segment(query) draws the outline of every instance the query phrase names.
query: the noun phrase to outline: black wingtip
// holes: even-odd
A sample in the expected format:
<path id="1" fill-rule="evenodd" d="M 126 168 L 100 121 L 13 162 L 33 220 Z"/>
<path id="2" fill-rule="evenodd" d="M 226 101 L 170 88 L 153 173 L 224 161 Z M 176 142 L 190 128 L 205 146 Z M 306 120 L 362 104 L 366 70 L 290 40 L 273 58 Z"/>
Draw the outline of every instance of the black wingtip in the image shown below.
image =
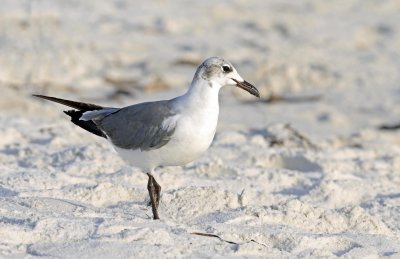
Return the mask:
<path id="1" fill-rule="evenodd" d="M 56 97 L 52 97 L 43 95 L 36 94 L 32 94 L 33 97 L 37 97 L 38 98 L 50 100 L 50 98 L 54 98 Z"/>
<path id="2" fill-rule="evenodd" d="M 79 120 L 84 112 L 89 111 L 102 109 L 103 107 L 93 104 L 77 102 L 58 98 L 44 95 L 32 94 L 33 97 L 36 97 L 51 101 L 58 103 L 77 109 L 78 110 L 72 110 L 64 111 L 65 114 L 71 117 L 71 122 L 80 127 L 98 136 L 102 137 L 107 138 L 107 137 L 97 126 L 93 121 L 89 121 Z"/>
<path id="3" fill-rule="evenodd" d="M 50 101 L 62 104 L 70 107 L 76 109 L 84 111 L 88 111 L 97 110 L 103 109 L 103 107 L 95 104 L 87 103 L 80 102 L 63 99 L 49 96 L 34 94 L 32 94 L 32 96 L 44 99 Z"/>
<path id="4" fill-rule="evenodd" d="M 69 111 L 64 111 L 65 114 L 71 117 L 71 122 L 80 127 L 98 136 L 105 138 L 107 138 L 107 137 L 97 126 L 93 121 L 88 121 L 80 120 L 81 117 L 84 112 L 85 111 L 71 110 L 67 110 Z"/>

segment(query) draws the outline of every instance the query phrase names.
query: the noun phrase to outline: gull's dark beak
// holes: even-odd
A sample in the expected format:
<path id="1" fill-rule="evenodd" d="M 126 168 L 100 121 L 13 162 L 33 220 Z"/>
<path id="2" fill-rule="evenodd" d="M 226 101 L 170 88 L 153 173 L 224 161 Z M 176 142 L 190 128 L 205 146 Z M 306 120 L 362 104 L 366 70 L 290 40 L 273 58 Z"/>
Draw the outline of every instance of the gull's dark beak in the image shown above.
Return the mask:
<path id="1" fill-rule="evenodd" d="M 246 81 L 241 82 L 233 78 L 231 78 L 232 80 L 236 82 L 236 86 L 245 90 L 251 94 L 259 98 L 260 98 L 260 95 L 258 89 L 251 84 Z"/>

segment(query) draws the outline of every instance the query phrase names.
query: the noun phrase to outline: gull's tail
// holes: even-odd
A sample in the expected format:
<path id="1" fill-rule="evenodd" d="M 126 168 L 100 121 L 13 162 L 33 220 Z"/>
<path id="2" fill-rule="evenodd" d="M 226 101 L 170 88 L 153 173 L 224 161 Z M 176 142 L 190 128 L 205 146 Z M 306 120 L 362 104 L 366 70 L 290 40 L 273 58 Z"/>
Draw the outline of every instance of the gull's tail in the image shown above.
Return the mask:
<path id="1" fill-rule="evenodd" d="M 71 122 L 80 127 L 98 136 L 102 137 L 107 138 L 107 137 L 97 126 L 92 120 L 82 120 L 82 116 L 87 112 L 93 111 L 97 111 L 105 109 L 109 110 L 111 108 L 107 108 L 93 104 L 79 102 L 52 97 L 48 96 L 40 95 L 33 95 L 33 96 L 47 100 L 65 105 L 77 110 L 72 110 L 64 111 L 64 113 L 71 117 Z"/>

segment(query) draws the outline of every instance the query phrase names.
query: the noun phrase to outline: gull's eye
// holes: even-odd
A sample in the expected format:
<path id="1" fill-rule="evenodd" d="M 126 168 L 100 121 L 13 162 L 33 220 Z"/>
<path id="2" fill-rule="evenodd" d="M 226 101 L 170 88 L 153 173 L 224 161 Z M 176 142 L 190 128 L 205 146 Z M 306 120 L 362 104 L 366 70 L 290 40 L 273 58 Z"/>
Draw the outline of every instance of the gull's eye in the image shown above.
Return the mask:
<path id="1" fill-rule="evenodd" d="M 223 72 L 227 73 L 232 71 L 231 67 L 228 65 L 223 65 L 222 68 Z"/>

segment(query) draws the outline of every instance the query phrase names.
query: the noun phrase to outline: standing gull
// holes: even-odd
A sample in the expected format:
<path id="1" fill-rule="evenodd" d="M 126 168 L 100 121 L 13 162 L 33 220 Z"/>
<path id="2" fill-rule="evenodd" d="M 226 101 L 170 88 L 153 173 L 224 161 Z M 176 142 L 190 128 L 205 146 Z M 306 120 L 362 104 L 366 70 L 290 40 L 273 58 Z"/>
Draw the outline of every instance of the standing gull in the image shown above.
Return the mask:
<path id="1" fill-rule="evenodd" d="M 241 77 L 231 63 L 221 57 L 211 57 L 206 60 L 198 67 L 190 86 L 186 93 L 173 99 L 142 103 L 120 108 L 103 107 L 93 104 L 78 102 L 40 95 L 34 96 L 65 105 L 75 109 L 64 111 L 71 119 L 74 124 L 94 134 L 107 139 L 121 157 L 132 165 L 138 167 L 149 176 L 147 187 L 149 194 L 154 219 L 159 219 L 158 208 L 160 198 L 161 186 L 157 183 L 152 174 L 155 168 L 159 166 L 179 166 L 184 165 L 198 158 L 208 149 L 216 132 L 219 110 L 218 95 L 220 88 L 224 86 L 237 86 L 258 97 L 259 93 L 256 88 Z"/>

